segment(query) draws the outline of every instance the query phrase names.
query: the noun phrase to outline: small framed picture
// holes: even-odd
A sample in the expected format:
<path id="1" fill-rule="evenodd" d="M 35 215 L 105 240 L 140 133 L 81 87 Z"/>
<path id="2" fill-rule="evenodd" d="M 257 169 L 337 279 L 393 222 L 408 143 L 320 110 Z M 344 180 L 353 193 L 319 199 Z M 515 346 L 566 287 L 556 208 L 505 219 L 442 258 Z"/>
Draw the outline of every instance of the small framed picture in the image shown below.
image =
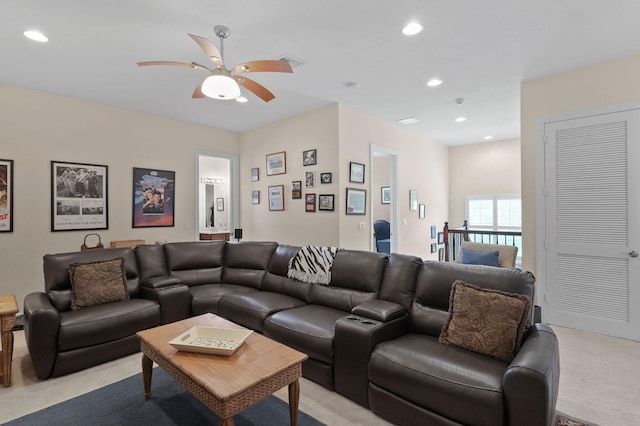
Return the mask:
<path id="1" fill-rule="evenodd" d="M 224 198 L 216 198 L 216 205 L 217 211 L 224 211 Z"/>
<path id="2" fill-rule="evenodd" d="M 267 176 L 282 174 L 286 174 L 286 152 L 283 151 L 275 153 L 266 155 L 266 171 Z"/>
<path id="3" fill-rule="evenodd" d="M 410 209 L 411 211 L 415 211 L 418 210 L 418 195 L 416 190 L 410 190 Z"/>
<path id="4" fill-rule="evenodd" d="M 284 211 L 284 195 L 283 197 L 284 189 L 284 185 L 277 185 L 273 186 L 269 186 L 268 189 L 269 211 Z"/>
<path id="5" fill-rule="evenodd" d="M 390 204 L 391 202 L 391 191 L 390 187 L 382 187 L 381 190 L 381 204 Z"/>
<path id="6" fill-rule="evenodd" d="M 256 167 L 251 169 L 251 181 L 254 182 L 259 181 L 259 168 Z"/>
<path id="7" fill-rule="evenodd" d="M 444 248 L 439 248 L 438 251 L 438 260 L 440 261 L 444 261 Z"/>
<path id="8" fill-rule="evenodd" d="M 346 190 L 346 215 L 366 215 L 366 190 L 362 189 L 348 188 Z"/>
<path id="9" fill-rule="evenodd" d="M 302 181 L 292 181 L 292 199 L 301 199 L 302 197 L 301 187 Z"/>
<path id="10" fill-rule="evenodd" d="M 0 160 L 0 232 L 13 232 L 13 168 L 14 160 Z"/>
<path id="11" fill-rule="evenodd" d="M 260 204 L 260 191 L 258 190 L 254 190 L 251 195 L 252 195 L 251 201 L 252 199 L 252 204 Z"/>
<path id="12" fill-rule="evenodd" d="M 432 243 L 431 246 L 431 253 L 435 253 L 437 251 L 437 247 L 436 243 Z"/>
<path id="13" fill-rule="evenodd" d="M 439 245 L 444 244 L 444 233 L 442 232 L 438 232 L 437 236 L 437 240 Z"/>
<path id="14" fill-rule="evenodd" d="M 305 211 L 308 212 L 315 212 L 316 210 L 316 194 L 312 193 L 309 193 L 305 194 Z"/>
<path id="15" fill-rule="evenodd" d="M 356 183 L 365 183 L 365 165 L 360 163 L 350 162 L 349 182 Z"/>
<path id="16" fill-rule="evenodd" d="M 316 149 L 311 149 L 313 150 L 309 150 L 303 151 L 303 166 L 317 165 Z"/>
<path id="17" fill-rule="evenodd" d="M 320 194 L 319 197 L 318 209 L 321 211 L 334 211 L 334 195 L 332 194 Z"/>
<path id="18" fill-rule="evenodd" d="M 331 184 L 332 182 L 332 173 L 330 172 L 324 172 L 320 174 L 321 179 L 320 182 L 322 184 Z"/>
<path id="19" fill-rule="evenodd" d="M 430 229 L 431 235 L 431 239 L 436 238 L 436 227 L 435 225 L 431 225 Z"/>
<path id="20" fill-rule="evenodd" d="M 307 188 L 314 188 L 316 185 L 316 172 L 314 171 L 312 172 L 305 172 L 305 183 Z"/>
<path id="21" fill-rule="evenodd" d="M 425 204 L 419 204 L 419 219 L 424 219 L 425 217 L 425 208 L 426 210 Z"/>

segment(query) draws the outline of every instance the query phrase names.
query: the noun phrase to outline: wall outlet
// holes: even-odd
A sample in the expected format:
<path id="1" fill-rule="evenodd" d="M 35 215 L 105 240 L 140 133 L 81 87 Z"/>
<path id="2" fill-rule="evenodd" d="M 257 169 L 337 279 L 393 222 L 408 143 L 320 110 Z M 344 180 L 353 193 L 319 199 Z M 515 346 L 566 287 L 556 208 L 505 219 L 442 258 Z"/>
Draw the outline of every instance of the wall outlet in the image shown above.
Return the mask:
<path id="1" fill-rule="evenodd" d="M 365 222 L 359 222 L 358 227 L 359 230 L 365 230 Z"/>
<path id="2" fill-rule="evenodd" d="M 407 226 L 408 223 L 406 218 L 404 219 L 403 220 L 403 225 L 406 226 Z"/>

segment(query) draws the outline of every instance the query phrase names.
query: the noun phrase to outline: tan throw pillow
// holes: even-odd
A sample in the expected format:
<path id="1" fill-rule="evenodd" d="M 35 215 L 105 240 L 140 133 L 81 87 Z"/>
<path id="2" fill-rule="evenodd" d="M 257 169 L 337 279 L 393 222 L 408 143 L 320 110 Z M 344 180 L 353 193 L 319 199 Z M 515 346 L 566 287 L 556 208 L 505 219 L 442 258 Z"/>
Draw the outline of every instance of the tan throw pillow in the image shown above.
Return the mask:
<path id="1" fill-rule="evenodd" d="M 449 309 L 449 319 L 443 328 L 439 338 L 440 343 L 456 346 L 505 361 L 510 362 L 519 351 L 523 334 L 531 311 L 531 301 L 528 296 L 483 288 L 457 280 L 453 285 L 450 296 Z"/>
<path id="2" fill-rule="evenodd" d="M 68 266 L 68 270 L 72 289 L 71 306 L 74 310 L 80 309 L 96 305 L 128 299 L 128 294 L 126 290 L 126 277 L 125 266 L 123 257 L 119 257 L 111 260 L 83 263 L 76 263 Z"/>

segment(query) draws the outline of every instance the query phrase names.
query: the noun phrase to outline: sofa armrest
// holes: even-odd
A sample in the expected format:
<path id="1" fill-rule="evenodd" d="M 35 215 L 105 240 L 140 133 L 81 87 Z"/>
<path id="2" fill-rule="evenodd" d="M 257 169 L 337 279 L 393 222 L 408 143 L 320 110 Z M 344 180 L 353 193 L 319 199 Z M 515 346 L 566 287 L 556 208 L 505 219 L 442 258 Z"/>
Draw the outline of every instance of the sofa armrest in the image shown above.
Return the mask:
<path id="1" fill-rule="evenodd" d="M 351 311 L 352 314 L 372 319 L 383 322 L 388 322 L 401 317 L 406 314 L 406 308 L 397 303 L 383 300 L 372 300 L 355 306 Z"/>
<path id="2" fill-rule="evenodd" d="M 408 313 L 403 316 L 384 322 L 354 315 L 349 315 L 339 319 L 336 323 L 334 343 L 334 381 L 336 391 L 346 396 L 364 406 L 368 408 L 368 380 L 367 367 L 371 353 L 378 343 L 392 339 L 406 333 L 408 325 Z"/>
<path id="3" fill-rule="evenodd" d="M 58 311 L 54 308 L 46 294 L 42 292 L 35 292 L 27 295 L 24 300 L 24 332 L 32 363 L 37 376 L 40 380 L 44 380 L 50 377 L 53 369 L 57 354 L 57 347 L 58 335 L 60 324 L 60 316 Z"/>
<path id="4" fill-rule="evenodd" d="M 503 386 L 509 425 L 549 425 L 553 424 L 558 393 L 560 368 L 559 359 L 559 347 L 556 335 L 549 326 L 542 324 L 535 324 L 531 326 L 520 350 L 503 375 Z"/>
<path id="5" fill-rule="evenodd" d="M 170 287 L 183 284 L 182 280 L 178 278 L 167 276 L 159 276 L 155 277 L 149 278 L 142 282 L 142 287 L 152 289 L 157 289 L 161 288 Z"/>
<path id="6" fill-rule="evenodd" d="M 188 286 L 183 284 L 181 280 L 175 278 L 163 277 L 157 277 L 146 280 L 140 288 L 140 294 L 142 298 L 153 300 L 160 304 L 161 323 L 165 324 L 188 318 L 191 312 L 191 298 Z"/>

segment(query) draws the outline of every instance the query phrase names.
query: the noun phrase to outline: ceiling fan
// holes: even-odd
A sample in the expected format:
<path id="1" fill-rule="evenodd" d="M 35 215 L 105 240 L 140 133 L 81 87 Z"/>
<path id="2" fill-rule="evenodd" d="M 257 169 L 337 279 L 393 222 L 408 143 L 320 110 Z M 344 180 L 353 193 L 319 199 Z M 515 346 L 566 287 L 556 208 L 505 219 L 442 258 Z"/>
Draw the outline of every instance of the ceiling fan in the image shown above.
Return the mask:
<path id="1" fill-rule="evenodd" d="M 241 94 L 238 84 L 253 93 L 267 103 L 276 97 L 269 90 L 260 84 L 246 77 L 245 74 L 253 72 L 285 72 L 292 73 L 293 71 L 289 63 L 277 60 L 261 60 L 248 62 L 236 65 L 230 70 L 226 69 L 223 60 L 223 43 L 230 33 L 230 29 L 222 25 L 214 26 L 214 32 L 220 39 L 220 50 L 208 39 L 190 34 L 189 35 L 201 48 L 215 66 L 211 68 L 194 62 L 189 63 L 170 61 L 157 61 L 137 62 L 138 66 L 166 65 L 173 66 L 180 66 L 209 71 L 210 75 L 194 90 L 192 97 L 197 98 L 209 97 L 224 100 L 237 99 Z"/>

